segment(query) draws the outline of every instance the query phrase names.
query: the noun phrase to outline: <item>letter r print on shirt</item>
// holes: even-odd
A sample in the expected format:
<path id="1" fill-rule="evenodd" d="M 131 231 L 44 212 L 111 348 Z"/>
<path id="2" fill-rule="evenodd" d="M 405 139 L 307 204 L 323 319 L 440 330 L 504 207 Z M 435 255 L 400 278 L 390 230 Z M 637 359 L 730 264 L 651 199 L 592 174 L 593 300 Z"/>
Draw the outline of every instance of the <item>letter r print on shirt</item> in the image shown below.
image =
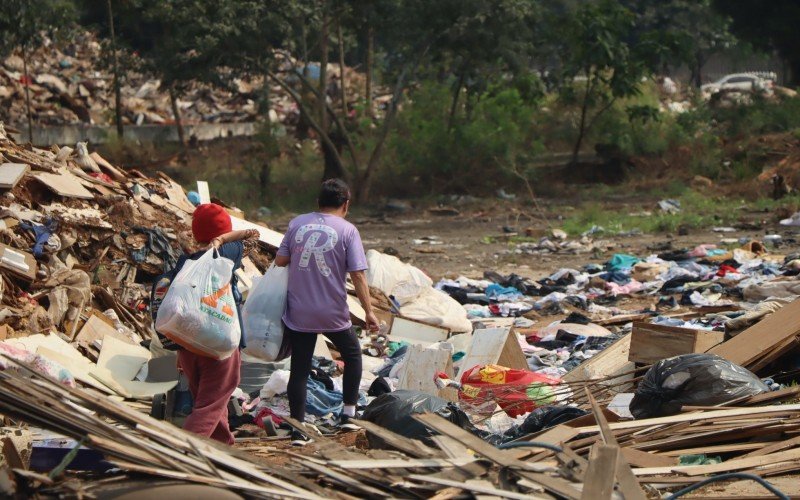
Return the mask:
<path id="1" fill-rule="evenodd" d="M 301 268 L 308 268 L 311 256 L 313 254 L 318 268 L 321 274 L 326 277 L 331 276 L 331 271 L 325 260 L 324 253 L 333 250 L 338 241 L 338 234 L 332 227 L 322 224 L 308 224 L 299 228 L 295 236 L 296 243 L 301 244 L 308 233 L 308 238 L 306 239 L 298 266 Z M 319 240 L 323 236 L 328 236 L 322 244 L 318 245 Z"/>

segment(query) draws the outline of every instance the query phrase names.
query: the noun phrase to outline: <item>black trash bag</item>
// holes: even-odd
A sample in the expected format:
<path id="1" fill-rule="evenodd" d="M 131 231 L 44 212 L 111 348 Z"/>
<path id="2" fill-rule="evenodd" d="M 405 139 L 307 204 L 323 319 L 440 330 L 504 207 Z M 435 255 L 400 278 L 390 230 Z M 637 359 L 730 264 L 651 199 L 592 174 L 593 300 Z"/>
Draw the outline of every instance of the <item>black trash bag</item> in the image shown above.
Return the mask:
<path id="1" fill-rule="evenodd" d="M 688 354 L 661 360 L 648 370 L 636 391 L 629 408 L 634 417 L 638 419 L 672 415 L 677 414 L 683 405 L 702 406 L 711 406 L 727 402 L 741 397 L 752 396 L 766 392 L 770 390 L 759 378 L 746 369 L 716 355 L 710 354 Z"/>
<path id="2" fill-rule="evenodd" d="M 521 425 L 517 426 L 513 426 L 504 433 L 503 438 L 503 442 L 512 441 L 524 436 L 576 419 L 589 413 L 577 407 L 563 406 L 546 406 L 537 408 L 529 414 Z"/>
<path id="3" fill-rule="evenodd" d="M 430 437 L 436 434 L 422 424 L 413 419 L 412 414 L 434 413 L 463 428 L 472 432 L 474 428 L 465 413 L 453 404 L 441 398 L 417 391 L 407 390 L 398 390 L 393 392 L 379 396 L 368 405 L 363 414 L 362 419 L 376 424 L 404 437 L 420 440 L 431 446 L 435 445 Z M 376 448 L 388 448 L 381 438 L 368 432 L 367 437 L 371 447 Z"/>

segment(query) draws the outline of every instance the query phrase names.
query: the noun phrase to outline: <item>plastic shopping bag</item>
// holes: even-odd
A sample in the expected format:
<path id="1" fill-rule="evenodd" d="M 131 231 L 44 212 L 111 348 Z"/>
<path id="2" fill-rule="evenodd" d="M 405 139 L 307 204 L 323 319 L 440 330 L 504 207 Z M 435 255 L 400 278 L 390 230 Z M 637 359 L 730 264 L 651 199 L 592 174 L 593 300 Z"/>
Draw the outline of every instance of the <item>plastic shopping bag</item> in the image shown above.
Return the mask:
<path id="1" fill-rule="evenodd" d="M 560 379 L 529 371 L 512 369 L 495 365 L 477 365 L 466 371 L 461 378 L 461 389 L 458 394 L 461 402 L 472 407 L 476 413 L 493 413 L 497 404 L 511 417 L 516 417 L 528 413 L 541 406 L 551 405 L 556 402 L 556 387 L 561 383 Z"/>
<path id="2" fill-rule="evenodd" d="M 160 306 L 155 326 L 157 331 L 188 350 L 197 354 L 218 359 L 224 359 L 230 356 L 239 346 L 241 335 L 236 306 L 230 283 L 234 264 L 231 260 L 221 256 L 212 248 L 196 260 L 187 260 L 173 281 Z"/>
<path id="3" fill-rule="evenodd" d="M 249 355 L 265 361 L 278 361 L 289 356 L 288 341 L 284 347 L 284 329 L 282 318 L 286 306 L 288 283 L 288 268 L 273 266 L 267 270 L 265 275 L 257 280 L 250 291 L 242 311 L 246 347 L 243 351 Z"/>

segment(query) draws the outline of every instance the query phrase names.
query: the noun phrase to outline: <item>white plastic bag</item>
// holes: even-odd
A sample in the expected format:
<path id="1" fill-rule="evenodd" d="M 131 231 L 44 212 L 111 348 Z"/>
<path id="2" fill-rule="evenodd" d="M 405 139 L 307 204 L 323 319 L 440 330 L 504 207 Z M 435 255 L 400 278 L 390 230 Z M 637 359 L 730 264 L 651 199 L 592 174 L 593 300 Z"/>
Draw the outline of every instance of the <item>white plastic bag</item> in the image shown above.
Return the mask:
<path id="1" fill-rule="evenodd" d="M 218 255 L 215 249 L 211 249 L 196 260 L 188 259 L 173 281 L 159 309 L 155 326 L 157 331 L 187 349 L 197 354 L 218 359 L 226 359 L 239 347 L 241 333 L 237 311 L 230 283 L 234 264 L 231 260 Z"/>
<path id="2" fill-rule="evenodd" d="M 368 264 L 367 276 L 368 286 L 377 288 L 389 296 L 394 296 L 401 306 L 405 305 L 414 301 L 433 284 L 431 279 L 416 267 L 404 263 L 396 257 L 380 253 L 374 250 L 369 250 L 366 255 Z"/>
<path id="3" fill-rule="evenodd" d="M 256 279 L 243 308 L 242 315 L 246 347 L 243 352 L 256 358 L 266 361 L 278 361 L 280 351 L 283 340 L 284 332 L 282 317 L 286 307 L 288 284 L 288 268 L 271 265 L 263 277 Z"/>

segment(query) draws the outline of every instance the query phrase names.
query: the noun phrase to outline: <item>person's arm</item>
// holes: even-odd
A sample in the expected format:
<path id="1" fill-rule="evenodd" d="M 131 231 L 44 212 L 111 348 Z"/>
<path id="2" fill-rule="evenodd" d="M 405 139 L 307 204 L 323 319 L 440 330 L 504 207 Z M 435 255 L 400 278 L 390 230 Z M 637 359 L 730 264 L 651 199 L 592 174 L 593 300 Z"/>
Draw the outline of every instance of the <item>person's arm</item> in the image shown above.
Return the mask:
<path id="1" fill-rule="evenodd" d="M 211 240 L 210 246 L 218 249 L 224 244 L 242 240 L 245 244 L 245 256 L 255 247 L 259 234 L 257 230 L 253 229 L 248 230 L 244 230 L 232 231 L 219 236 Z"/>
<path id="2" fill-rule="evenodd" d="M 287 266 L 290 262 L 290 256 L 286 255 L 277 255 L 274 261 L 274 264 L 278 267 L 283 267 Z"/>
<path id="3" fill-rule="evenodd" d="M 355 287 L 357 296 L 365 312 L 365 320 L 368 330 L 373 331 L 379 331 L 379 326 L 378 321 L 373 311 L 372 306 L 367 279 L 364 271 L 354 271 L 349 273 Z"/>

